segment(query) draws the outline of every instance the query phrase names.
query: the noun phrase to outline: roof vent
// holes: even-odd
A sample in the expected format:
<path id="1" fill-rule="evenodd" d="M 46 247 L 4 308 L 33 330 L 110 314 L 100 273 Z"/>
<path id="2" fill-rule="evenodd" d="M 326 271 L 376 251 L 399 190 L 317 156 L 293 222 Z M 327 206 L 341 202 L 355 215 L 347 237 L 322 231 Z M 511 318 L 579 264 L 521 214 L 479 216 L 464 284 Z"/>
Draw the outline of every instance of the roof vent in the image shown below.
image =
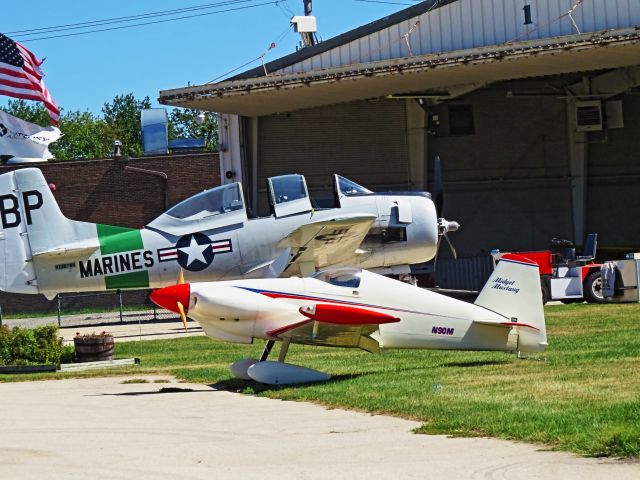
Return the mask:
<path id="1" fill-rule="evenodd" d="M 166 154 L 168 149 L 168 119 L 166 109 L 162 108 L 153 108 L 151 109 L 143 109 L 141 112 L 141 123 L 143 150 L 145 155 Z"/>

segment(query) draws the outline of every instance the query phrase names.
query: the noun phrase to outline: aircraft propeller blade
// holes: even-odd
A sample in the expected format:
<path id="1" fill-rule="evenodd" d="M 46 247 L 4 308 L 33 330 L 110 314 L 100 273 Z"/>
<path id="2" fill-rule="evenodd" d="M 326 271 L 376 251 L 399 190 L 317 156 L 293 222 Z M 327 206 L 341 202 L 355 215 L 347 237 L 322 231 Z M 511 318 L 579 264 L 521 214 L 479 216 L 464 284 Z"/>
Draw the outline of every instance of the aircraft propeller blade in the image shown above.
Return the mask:
<path id="1" fill-rule="evenodd" d="M 455 248 L 449 238 L 447 232 L 445 232 L 442 236 L 444 237 L 448 244 L 450 248 L 453 255 L 454 260 L 457 260 L 457 252 Z"/>
<path id="2" fill-rule="evenodd" d="M 184 276 L 182 268 L 179 269 L 179 274 L 177 279 L 177 283 L 178 285 L 183 284 L 185 283 L 184 278 Z"/>
<path id="3" fill-rule="evenodd" d="M 181 302 L 177 302 L 177 307 L 186 333 L 187 331 L 188 333 L 187 320 L 185 310 Z"/>
<path id="4" fill-rule="evenodd" d="M 438 235 L 438 240 L 436 245 L 436 249 L 433 261 L 433 270 L 434 276 L 435 278 L 437 262 L 440 247 L 442 238 L 442 235 Z"/>

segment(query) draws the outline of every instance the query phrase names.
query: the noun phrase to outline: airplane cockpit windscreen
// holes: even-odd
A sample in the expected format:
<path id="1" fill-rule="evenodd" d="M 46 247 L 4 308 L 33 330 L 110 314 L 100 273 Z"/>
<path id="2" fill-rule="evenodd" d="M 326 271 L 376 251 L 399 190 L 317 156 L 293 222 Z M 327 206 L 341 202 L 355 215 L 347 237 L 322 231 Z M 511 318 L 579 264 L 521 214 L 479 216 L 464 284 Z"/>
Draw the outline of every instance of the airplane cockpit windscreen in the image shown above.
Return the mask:
<path id="1" fill-rule="evenodd" d="M 307 197 L 307 191 L 303 176 L 295 174 L 293 175 L 287 175 L 271 178 L 271 185 L 275 202 L 277 204 L 285 203 Z"/>
<path id="2" fill-rule="evenodd" d="M 223 185 L 203 192 L 185 200 L 176 205 L 167 211 L 166 214 L 179 219 L 197 219 L 214 215 L 219 215 L 244 209 L 244 203 L 242 193 L 238 183 Z"/>
<path id="3" fill-rule="evenodd" d="M 361 278 L 361 270 L 356 268 L 343 268 L 337 269 L 329 269 L 318 271 L 310 277 L 340 287 L 357 288 L 360 286 Z"/>
<path id="4" fill-rule="evenodd" d="M 346 178 L 339 175 L 336 175 L 338 182 L 338 186 L 339 192 L 347 196 L 351 196 L 364 195 L 372 194 L 373 192 L 358 184 Z"/>

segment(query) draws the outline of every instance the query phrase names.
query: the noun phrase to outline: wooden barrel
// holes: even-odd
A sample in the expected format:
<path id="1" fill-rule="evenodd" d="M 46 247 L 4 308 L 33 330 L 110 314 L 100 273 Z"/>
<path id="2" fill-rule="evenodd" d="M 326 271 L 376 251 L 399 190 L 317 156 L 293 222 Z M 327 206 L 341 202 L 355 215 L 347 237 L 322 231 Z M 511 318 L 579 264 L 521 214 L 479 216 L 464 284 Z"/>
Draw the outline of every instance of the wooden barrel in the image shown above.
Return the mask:
<path id="1" fill-rule="evenodd" d="M 112 335 L 102 335 L 98 336 L 78 336 L 74 337 L 74 343 L 77 362 L 108 361 L 113 359 L 114 347 L 114 340 Z"/>

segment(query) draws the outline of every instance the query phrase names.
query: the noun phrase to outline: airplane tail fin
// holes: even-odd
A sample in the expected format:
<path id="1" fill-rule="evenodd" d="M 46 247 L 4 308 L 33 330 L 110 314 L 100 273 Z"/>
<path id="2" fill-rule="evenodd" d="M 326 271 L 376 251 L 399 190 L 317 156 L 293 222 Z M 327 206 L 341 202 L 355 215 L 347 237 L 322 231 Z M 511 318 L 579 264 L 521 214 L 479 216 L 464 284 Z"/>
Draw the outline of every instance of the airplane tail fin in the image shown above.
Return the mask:
<path id="1" fill-rule="evenodd" d="M 52 250 L 66 243 L 76 242 L 80 239 L 95 236 L 96 225 L 69 220 L 62 213 L 41 171 L 36 168 L 26 168 L 0 175 L 0 290 L 18 293 L 39 293 L 33 259 L 34 255 Z"/>
<path id="2" fill-rule="evenodd" d="M 540 284 L 539 268 L 535 262 L 521 256 L 510 254 L 502 257 L 493 273 L 476 299 L 475 304 L 504 316 L 508 319 L 507 323 L 517 330 L 518 336 L 518 350 L 525 352 L 532 352 L 544 350 L 547 345 L 546 326 Z"/>

